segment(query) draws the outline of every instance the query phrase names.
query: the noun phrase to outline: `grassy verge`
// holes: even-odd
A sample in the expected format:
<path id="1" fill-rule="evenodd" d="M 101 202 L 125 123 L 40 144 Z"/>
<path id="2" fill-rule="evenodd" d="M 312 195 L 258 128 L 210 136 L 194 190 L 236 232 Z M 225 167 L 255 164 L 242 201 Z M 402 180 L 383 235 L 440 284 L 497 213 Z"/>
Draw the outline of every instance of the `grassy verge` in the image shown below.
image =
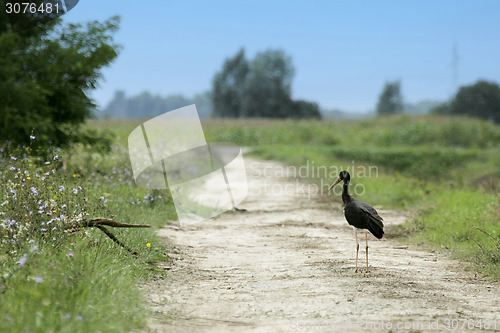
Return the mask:
<path id="1" fill-rule="evenodd" d="M 165 259 L 164 250 L 152 229 L 111 229 L 117 238 L 139 254 L 134 256 L 96 229 L 86 228 L 77 232 L 68 232 L 67 227 L 74 221 L 99 217 L 106 217 L 125 223 L 163 225 L 168 220 L 176 220 L 175 211 L 168 192 L 150 191 L 139 188 L 133 182 L 127 156 L 122 146 L 115 146 L 111 154 L 101 155 L 83 147 L 77 147 L 72 153 L 54 152 L 45 161 L 30 157 L 29 148 L 12 153 L 10 157 L 0 160 L 0 178 L 1 182 L 0 201 L 0 332 L 120 332 L 131 331 L 145 326 L 148 313 L 143 297 L 138 289 L 139 282 L 150 278 L 160 272 L 149 262 Z M 65 162 L 68 166 L 67 171 L 61 167 Z"/>

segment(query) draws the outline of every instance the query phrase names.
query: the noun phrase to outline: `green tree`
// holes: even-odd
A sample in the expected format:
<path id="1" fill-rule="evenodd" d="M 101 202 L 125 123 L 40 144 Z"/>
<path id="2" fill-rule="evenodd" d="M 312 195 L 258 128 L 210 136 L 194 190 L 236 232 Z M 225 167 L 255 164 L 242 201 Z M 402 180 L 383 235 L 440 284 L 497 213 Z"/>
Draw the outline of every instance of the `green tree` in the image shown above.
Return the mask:
<path id="1" fill-rule="evenodd" d="M 95 104 L 88 94 L 97 84 L 102 75 L 101 70 L 116 58 L 118 46 L 113 41 L 113 33 L 118 30 L 119 18 L 115 17 L 101 23 L 97 21 L 89 22 L 85 27 L 79 24 L 62 25 L 60 18 L 28 29 L 13 33 L 3 9 L 0 13 L 0 140 L 16 146 L 30 143 L 31 132 L 38 138 L 35 142 L 43 147 L 50 145 L 62 147 L 74 142 L 99 143 L 101 138 L 94 133 L 82 130 L 82 125 L 95 112 Z"/>
<path id="2" fill-rule="evenodd" d="M 233 58 L 229 58 L 224 62 L 223 69 L 215 75 L 213 82 L 212 96 L 213 116 L 218 117 L 255 117 L 278 118 L 320 118 L 319 106 L 315 103 L 300 100 L 294 102 L 291 97 L 291 86 L 295 70 L 292 64 L 292 59 L 281 50 L 268 50 L 259 53 L 250 61 L 246 60 L 244 51 L 242 48 Z"/>
<path id="3" fill-rule="evenodd" d="M 377 115 L 388 115 L 402 113 L 403 111 L 403 99 L 401 93 L 401 86 L 400 81 L 395 81 L 386 83 L 382 92 L 379 98 L 377 106 Z"/>
<path id="4" fill-rule="evenodd" d="M 296 118 L 312 118 L 319 119 L 321 118 L 321 114 L 319 106 L 317 103 L 305 101 L 303 100 L 297 100 L 293 102 L 292 106 L 291 117 Z"/>
<path id="5" fill-rule="evenodd" d="M 246 117 L 258 117 L 279 118 L 292 117 L 292 113 L 291 85 L 294 74 L 291 58 L 285 54 L 282 50 L 267 50 L 256 55 L 250 66 L 250 71 L 244 86 L 242 102 L 242 115 Z"/>
<path id="6" fill-rule="evenodd" d="M 246 80 L 249 70 L 249 64 L 245 57 L 244 49 L 241 49 L 234 57 L 226 60 L 223 65 L 222 71 L 216 74 L 213 80 L 212 102 L 213 108 L 213 115 L 216 117 L 229 117 L 236 118 L 242 116 L 242 107 L 241 103 L 245 80 Z"/>
<path id="7" fill-rule="evenodd" d="M 449 113 L 453 115 L 465 115 L 495 121 L 493 122 L 500 123 L 500 87 L 497 83 L 481 80 L 472 85 L 461 87 L 450 104 Z"/>

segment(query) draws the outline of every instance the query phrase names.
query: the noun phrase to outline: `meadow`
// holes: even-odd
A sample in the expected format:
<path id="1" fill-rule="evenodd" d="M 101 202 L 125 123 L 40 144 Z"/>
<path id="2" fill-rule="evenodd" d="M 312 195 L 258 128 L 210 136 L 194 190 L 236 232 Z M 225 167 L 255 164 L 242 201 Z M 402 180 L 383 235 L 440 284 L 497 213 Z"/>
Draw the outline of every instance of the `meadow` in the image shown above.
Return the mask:
<path id="1" fill-rule="evenodd" d="M 133 181 L 126 145 L 128 135 L 141 121 L 100 120 L 90 122 L 88 126 L 114 134 L 114 143 L 110 153 L 97 151 L 93 147 L 77 146 L 67 150 L 51 150 L 45 159 L 35 158 L 30 146 L 3 153 L 7 156 L 0 160 L 0 314 L 0 331 L 61 332 L 124 332 L 145 327 L 148 314 L 146 303 L 138 288 L 140 283 L 166 273 L 154 266 L 155 261 L 169 260 L 153 230 L 177 218 L 169 191 L 140 189 Z M 365 190 L 360 198 L 379 207 L 410 211 L 411 218 L 402 226 L 387 230 L 387 236 L 433 248 L 463 261 L 465 265 L 493 279 L 500 280 L 500 127 L 486 122 L 465 118 L 399 116 L 357 121 L 237 120 L 207 120 L 202 123 L 208 141 L 232 142 L 251 149 L 251 155 L 265 159 L 272 159 L 297 167 L 307 165 L 346 168 L 359 176 L 353 179 L 353 185 L 362 184 Z M 84 228 L 76 232 L 68 228 L 72 223 L 98 217 L 110 218 L 123 223 L 153 225 L 152 229 L 113 229 L 113 234 L 138 254 L 133 255 L 95 228 Z M 377 173 L 364 175 L 359 170 L 375 166 Z M 316 175 L 307 181 L 332 183 Z"/>

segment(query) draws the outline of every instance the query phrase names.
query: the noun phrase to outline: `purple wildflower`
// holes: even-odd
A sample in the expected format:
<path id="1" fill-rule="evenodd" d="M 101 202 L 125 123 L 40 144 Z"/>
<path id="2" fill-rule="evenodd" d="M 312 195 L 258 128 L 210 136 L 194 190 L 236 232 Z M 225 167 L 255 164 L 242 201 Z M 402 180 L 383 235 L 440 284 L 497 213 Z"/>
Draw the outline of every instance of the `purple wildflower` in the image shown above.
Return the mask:
<path id="1" fill-rule="evenodd" d="M 17 265 L 18 263 L 20 267 L 23 267 L 27 261 L 27 256 L 29 255 L 25 254 L 24 253 L 23 257 L 21 257 L 19 261 L 16 262 Z"/>

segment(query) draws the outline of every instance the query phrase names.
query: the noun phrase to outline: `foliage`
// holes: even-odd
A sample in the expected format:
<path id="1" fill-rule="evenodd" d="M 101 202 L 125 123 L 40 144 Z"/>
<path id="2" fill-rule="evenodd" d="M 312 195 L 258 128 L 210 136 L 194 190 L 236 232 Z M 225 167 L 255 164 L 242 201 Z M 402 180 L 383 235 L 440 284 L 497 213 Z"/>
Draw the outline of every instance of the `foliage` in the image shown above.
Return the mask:
<path id="1" fill-rule="evenodd" d="M 241 94 L 241 101 L 242 117 L 284 118 L 290 115 L 291 97 L 291 84 L 294 73 L 294 69 L 291 63 L 291 58 L 285 55 L 284 51 L 278 50 L 267 50 L 256 55 L 250 65 L 250 70 L 246 79 L 243 90 Z"/>
<path id="2" fill-rule="evenodd" d="M 481 80 L 472 85 L 461 87 L 450 104 L 449 113 L 453 115 L 464 115 L 481 118 L 486 120 L 490 120 L 500 124 L 500 86 L 493 82 L 483 81 Z"/>
<path id="3" fill-rule="evenodd" d="M 118 28 L 119 18 L 115 17 L 103 22 L 90 22 L 86 26 L 71 24 L 63 27 L 61 21 L 57 19 L 29 30 L 14 33 L 9 30 L 5 13 L 1 11 L 0 19 L 0 140 L 9 142 L 13 145 L 29 145 L 31 133 L 38 137 L 37 145 L 46 149 L 49 145 L 62 147 L 74 142 L 84 142 L 94 137 L 83 132 L 81 126 L 92 114 L 95 105 L 87 95 L 89 91 L 95 88 L 102 75 L 101 70 L 116 58 L 118 46 L 113 42 L 113 34 Z M 45 151 L 42 149 L 33 153 Z"/>
<path id="4" fill-rule="evenodd" d="M 292 112 L 290 114 L 290 118 L 305 118 L 318 119 L 322 118 L 319 106 L 317 103 L 301 100 L 297 100 L 292 102 L 291 108 Z"/>
<path id="5" fill-rule="evenodd" d="M 246 58 L 242 48 L 234 57 L 226 60 L 221 71 L 215 74 L 213 81 L 212 97 L 213 109 L 213 115 L 217 117 L 238 118 L 242 117 L 251 118 L 320 118 L 319 108 L 317 104 L 305 101 L 293 101 L 291 97 L 291 84 L 295 71 L 293 67 L 291 58 L 281 50 L 269 50 L 259 53 L 250 62 Z"/>
<path id="6" fill-rule="evenodd" d="M 240 49 L 236 55 L 232 58 L 226 59 L 220 72 L 216 73 L 213 79 L 212 103 L 213 107 L 213 117 L 220 117 L 237 118 L 243 116 L 242 103 L 243 93 L 245 81 L 250 70 L 249 64 L 245 57 L 245 53 L 244 49 Z"/>
<path id="7" fill-rule="evenodd" d="M 108 118 L 134 119 L 139 118 L 150 118 L 187 105 L 196 104 L 197 110 L 201 119 L 210 117 L 211 112 L 211 103 L 209 93 L 197 94 L 192 98 L 188 98 L 180 94 L 163 97 L 159 95 L 153 95 L 148 92 L 144 92 L 136 96 L 127 97 L 124 91 L 116 91 L 114 97 L 103 110 L 100 114 L 101 117 Z"/>
<path id="8" fill-rule="evenodd" d="M 380 96 L 379 99 L 376 110 L 378 115 L 389 115 L 401 113 L 403 112 L 403 99 L 401 93 L 401 85 L 400 81 L 395 81 L 386 83 Z"/>

